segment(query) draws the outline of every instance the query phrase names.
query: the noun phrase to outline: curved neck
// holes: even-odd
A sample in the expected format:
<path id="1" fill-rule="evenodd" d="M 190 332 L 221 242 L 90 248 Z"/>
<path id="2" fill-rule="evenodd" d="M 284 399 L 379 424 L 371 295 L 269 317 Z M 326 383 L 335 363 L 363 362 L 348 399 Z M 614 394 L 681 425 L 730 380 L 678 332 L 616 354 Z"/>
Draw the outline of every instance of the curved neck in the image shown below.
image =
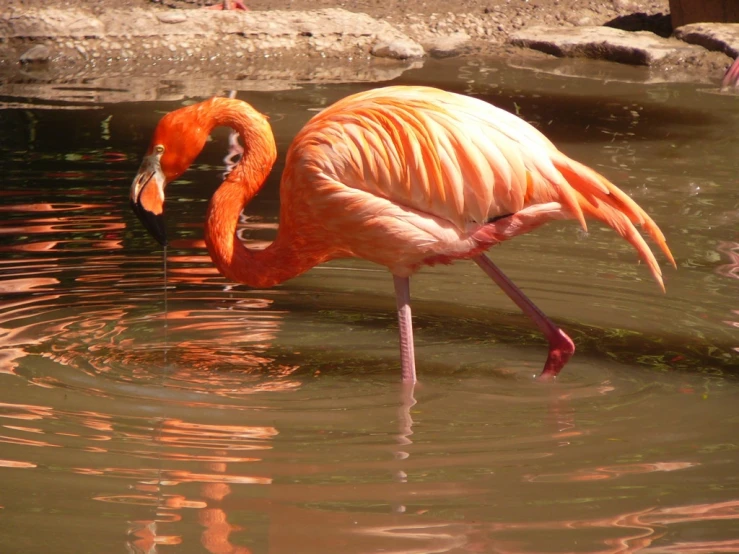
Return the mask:
<path id="1" fill-rule="evenodd" d="M 297 262 L 294 241 L 290 240 L 289 231 L 281 226 L 275 241 L 266 249 L 253 251 L 246 248 L 236 236 L 236 227 L 242 210 L 262 187 L 276 161 L 276 144 L 269 124 L 264 116 L 245 103 L 227 99 L 218 99 L 209 114 L 211 129 L 218 126 L 228 126 L 240 133 L 244 146 L 244 153 L 240 161 L 213 195 L 208 208 L 205 229 L 205 240 L 210 256 L 218 269 L 226 278 L 255 287 L 269 287 L 299 274 L 308 269 Z"/>

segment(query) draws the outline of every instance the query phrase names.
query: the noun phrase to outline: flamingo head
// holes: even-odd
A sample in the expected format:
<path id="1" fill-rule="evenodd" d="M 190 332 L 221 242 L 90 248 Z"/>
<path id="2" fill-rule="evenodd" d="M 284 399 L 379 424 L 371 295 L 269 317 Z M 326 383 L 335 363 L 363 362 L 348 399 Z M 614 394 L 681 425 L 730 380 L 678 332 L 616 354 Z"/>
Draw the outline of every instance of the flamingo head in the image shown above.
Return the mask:
<path id="1" fill-rule="evenodd" d="M 164 215 L 165 189 L 168 183 L 178 178 L 192 163 L 202 149 L 211 130 L 209 126 L 201 123 L 200 104 L 179 109 L 164 116 L 157 126 L 148 149 L 131 186 L 130 201 L 133 211 L 153 237 L 162 245 L 167 245 Z"/>

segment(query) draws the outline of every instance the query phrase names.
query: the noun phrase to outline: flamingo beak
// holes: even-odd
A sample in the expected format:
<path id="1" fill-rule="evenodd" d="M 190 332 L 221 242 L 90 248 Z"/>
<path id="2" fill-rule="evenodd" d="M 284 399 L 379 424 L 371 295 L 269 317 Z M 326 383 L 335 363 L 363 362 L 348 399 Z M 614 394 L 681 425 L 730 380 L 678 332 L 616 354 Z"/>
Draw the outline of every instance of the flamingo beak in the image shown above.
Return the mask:
<path id="1" fill-rule="evenodd" d="M 145 227 L 157 242 L 163 246 L 167 245 L 165 222 L 163 213 L 164 203 L 164 189 L 166 182 L 159 161 L 160 156 L 156 154 L 150 154 L 144 158 L 137 174 L 132 183 L 130 198 L 131 208 Z"/>

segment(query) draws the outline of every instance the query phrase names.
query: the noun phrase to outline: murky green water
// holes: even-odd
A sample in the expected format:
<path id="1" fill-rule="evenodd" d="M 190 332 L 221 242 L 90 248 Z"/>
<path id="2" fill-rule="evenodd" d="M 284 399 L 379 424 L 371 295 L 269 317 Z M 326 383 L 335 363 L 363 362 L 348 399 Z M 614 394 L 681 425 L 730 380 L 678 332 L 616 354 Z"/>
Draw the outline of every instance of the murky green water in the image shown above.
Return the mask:
<path id="1" fill-rule="evenodd" d="M 228 284 L 211 268 L 200 230 L 207 200 L 221 178 L 227 133 L 219 131 L 193 169 L 169 189 L 169 287 L 165 317 L 161 255 L 128 209 L 128 188 L 157 119 L 182 102 L 88 103 L 89 84 L 68 84 L 66 101 L 5 97 L 0 116 L 0 468 L 0 552 L 412 553 L 513 552 L 739 552 L 739 369 L 739 138 L 739 98 L 692 85 L 638 84 L 564 77 L 484 63 L 431 62 L 394 82 L 433 84 L 483 97 L 534 122 L 566 152 L 606 174 L 650 212 L 666 234 L 679 265 L 677 272 L 665 266 L 667 294 L 663 296 L 629 247 L 610 230 L 594 225 L 586 237 L 573 222 L 555 224 L 494 249 L 490 254 L 526 292 L 573 336 L 579 350 L 556 384 L 547 387 L 532 381 L 546 357 L 546 342 L 471 262 L 425 270 L 413 280 L 420 385 L 412 399 L 400 389 L 392 281 L 387 271 L 360 261 L 337 261 L 269 291 Z M 308 85 L 290 91 L 238 93 L 270 117 L 283 155 L 292 136 L 317 109 L 369 85 Z M 248 241 L 270 241 L 277 225 L 279 168 L 244 217 L 242 235 Z"/>

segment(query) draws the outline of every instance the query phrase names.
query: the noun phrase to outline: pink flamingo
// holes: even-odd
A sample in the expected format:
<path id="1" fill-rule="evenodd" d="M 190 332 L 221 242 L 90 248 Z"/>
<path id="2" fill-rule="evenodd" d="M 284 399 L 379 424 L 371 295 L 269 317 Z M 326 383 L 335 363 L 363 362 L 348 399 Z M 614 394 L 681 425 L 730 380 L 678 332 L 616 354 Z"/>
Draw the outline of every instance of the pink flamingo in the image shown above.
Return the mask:
<path id="1" fill-rule="evenodd" d="M 663 291 L 661 268 L 634 224 L 641 225 L 674 265 L 673 258 L 657 225 L 633 200 L 597 172 L 567 157 L 536 129 L 518 117 L 477 99 L 426 87 L 393 86 L 351 95 L 316 115 L 299 132 L 289 149 L 280 187 L 281 203 L 279 232 L 273 243 L 264 250 L 250 251 L 235 236 L 239 214 L 261 188 L 276 161 L 276 144 L 267 118 L 244 101 L 217 97 L 167 114 L 160 121 L 129 193 L 134 211 L 158 241 L 166 245 L 163 215 L 166 185 L 181 175 L 199 154 L 212 128 L 223 125 L 238 130 L 244 144 L 244 156 L 211 198 L 206 218 L 205 239 L 211 258 L 224 277 L 255 287 L 271 287 L 324 262 L 341 257 L 359 257 L 386 266 L 393 275 L 398 312 L 403 382 L 416 383 L 409 285 L 409 277 L 423 266 L 469 258 L 476 262 L 534 322 L 549 340 L 549 353 L 540 379 L 554 379 L 574 352 L 574 342 L 538 309 L 484 254 L 491 246 L 530 231 L 553 219 L 575 219 L 586 229 L 585 215 L 604 221 L 635 247 Z"/>

